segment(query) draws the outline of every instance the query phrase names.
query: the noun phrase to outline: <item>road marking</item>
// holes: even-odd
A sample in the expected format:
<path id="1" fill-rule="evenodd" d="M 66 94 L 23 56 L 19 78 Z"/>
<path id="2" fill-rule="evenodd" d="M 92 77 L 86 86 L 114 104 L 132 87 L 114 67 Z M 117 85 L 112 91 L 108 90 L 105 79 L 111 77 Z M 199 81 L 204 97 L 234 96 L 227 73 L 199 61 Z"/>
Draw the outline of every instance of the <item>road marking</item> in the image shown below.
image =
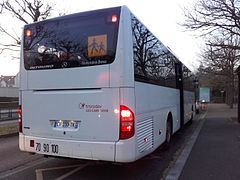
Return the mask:
<path id="1" fill-rule="evenodd" d="M 66 174 L 59 177 L 54 180 L 62 180 L 70 176 L 76 172 L 84 168 L 90 164 L 91 163 L 88 163 L 75 169 L 67 173 Z"/>
<path id="2" fill-rule="evenodd" d="M 36 180 L 43 180 L 43 175 L 41 170 L 37 169 L 36 171 L 35 169 L 36 175 Z"/>
<path id="3" fill-rule="evenodd" d="M 90 164 L 91 163 L 87 163 L 85 164 L 72 165 L 66 166 L 56 167 L 41 169 L 37 169 L 35 170 L 36 174 L 36 180 L 43 180 L 43 172 L 47 171 L 51 171 L 63 169 L 75 168 L 77 168 L 57 178 L 56 180 L 61 180 L 69 176 L 82 169 Z"/>
<path id="4" fill-rule="evenodd" d="M 197 120 L 202 120 L 198 126 L 195 131 L 192 135 L 190 139 L 187 143 L 185 147 L 178 158 L 175 163 L 170 169 L 165 179 L 166 180 L 175 180 L 179 179 L 179 178 L 187 160 L 196 141 L 202 127 L 205 121 L 205 117 L 207 113 L 207 111 Z"/>
<path id="5" fill-rule="evenodd" d="M 25 166 L 21 166 L 16 168 L 12 170 L 10 170 L 4 173 L 5 174 L 0 174 L 0 179 L 6 178 L 10 176 L 14 175 L 18 173 L 33 167 L 46 162 L 52 160 L 49 158 L 50 159 L 46 159 L 40 158 L 42 159 L 39 159 L 35 161 L 32 162 L 32 161 L 26 164 L 23 165 Z"/>

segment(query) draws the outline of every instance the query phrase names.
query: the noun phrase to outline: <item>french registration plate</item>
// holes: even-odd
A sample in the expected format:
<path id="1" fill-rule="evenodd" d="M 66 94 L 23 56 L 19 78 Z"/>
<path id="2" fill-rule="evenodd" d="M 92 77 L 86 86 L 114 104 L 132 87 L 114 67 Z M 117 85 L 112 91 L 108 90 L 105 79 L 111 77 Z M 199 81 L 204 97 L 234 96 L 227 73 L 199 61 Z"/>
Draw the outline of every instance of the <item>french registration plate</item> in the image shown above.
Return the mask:
<path id="1" fill-rule="evenodd" d="M 59 146 L 57 144 L 53 144 L 43 143 L 36 142 L 36 152 L 50 153 L 54 154 L 58 154 L 59 152 Z"/>
<path id="2" fill-rule="evenodd" d="M 62 130 L 76 130 L 80 127 L 79 126 L 80 121 L 68 120 L 50 120 L 50 122 L 51 126 L 55 129 Z"/>

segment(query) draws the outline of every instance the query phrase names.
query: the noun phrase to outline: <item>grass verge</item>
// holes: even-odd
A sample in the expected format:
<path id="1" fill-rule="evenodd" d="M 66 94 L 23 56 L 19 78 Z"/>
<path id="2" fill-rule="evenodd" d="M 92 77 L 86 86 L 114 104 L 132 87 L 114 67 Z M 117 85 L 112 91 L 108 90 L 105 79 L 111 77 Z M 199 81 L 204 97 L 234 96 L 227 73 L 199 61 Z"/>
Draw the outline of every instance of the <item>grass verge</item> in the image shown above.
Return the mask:
<path id="1" fill-rule="evenodd" d="M 0 136 L 11 134 L 17 133 L 18 131 L 18 125 L 6 125 L 8 126 L 4 126 L 0 127 Z"/>

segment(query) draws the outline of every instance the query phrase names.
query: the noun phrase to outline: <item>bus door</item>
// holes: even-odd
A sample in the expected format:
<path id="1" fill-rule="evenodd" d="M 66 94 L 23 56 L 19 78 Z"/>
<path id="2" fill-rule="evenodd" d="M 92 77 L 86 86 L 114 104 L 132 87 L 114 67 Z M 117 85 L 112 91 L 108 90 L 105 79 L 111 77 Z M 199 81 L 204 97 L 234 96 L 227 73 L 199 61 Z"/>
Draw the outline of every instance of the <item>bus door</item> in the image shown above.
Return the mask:
<path id="1" fill-rule="evenodd" d="M 183 65 L 179 62 L 175 64 L 176 66 L 175 65 L 176 71 L 176 82 L 178 90 L 179 88 L 180 94 L 180 123 L 181 129 L 184 125 L 184 99 L 183 84 L 182 66 Z"/>

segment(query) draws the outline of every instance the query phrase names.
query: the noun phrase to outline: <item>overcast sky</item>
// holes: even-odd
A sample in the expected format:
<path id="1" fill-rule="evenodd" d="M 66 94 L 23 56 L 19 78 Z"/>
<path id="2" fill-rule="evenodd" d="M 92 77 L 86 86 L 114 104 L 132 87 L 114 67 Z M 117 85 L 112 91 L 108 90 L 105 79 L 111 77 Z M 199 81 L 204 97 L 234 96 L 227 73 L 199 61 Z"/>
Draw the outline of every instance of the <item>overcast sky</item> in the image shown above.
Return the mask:
<path id="1" fill-rule="evenodd" d="M 54 10 L 52 14 L 52 18 L 63 12 L 68 13 L 80 12 L 90 10 L 116 6 L 123 5 L 127 5 L 132 12 L 138 17 L 153 34 L 167 46 L 171 48 L 174 53 L 178 56 L 180 60 L 184 62 L 188 67 L 192 69 L 198 66 L 198 56 L 200 47 L 202 42 L 191 33 L 184 30 L 185 29 L 178 24 L 184 21 L 183 11 L 183 7 L 190 6 L 194 0 L 146 0 L 90 0 L 86 1 L 80 0 L 73 0 L 69 1 L 63 0 L 45 0 L 45 2 L 55 3 Z M 0 55 L 0 75 L 16 75 L 19 70 L 19 59 L 13 58 L 11 54 L 5 52 L 5 53 Z M 19 36 L 21 36 L 21 33 L 23 24 L 17 22 L 17 20 L 10 16 L 4 15 L 0 15 L 0 24 Z M 6 41 L 13 41 L 7 38 L 0 34 L 1 43 L 3 39 Z M 19 52 L 13 56 L 20 57 Z"/>

